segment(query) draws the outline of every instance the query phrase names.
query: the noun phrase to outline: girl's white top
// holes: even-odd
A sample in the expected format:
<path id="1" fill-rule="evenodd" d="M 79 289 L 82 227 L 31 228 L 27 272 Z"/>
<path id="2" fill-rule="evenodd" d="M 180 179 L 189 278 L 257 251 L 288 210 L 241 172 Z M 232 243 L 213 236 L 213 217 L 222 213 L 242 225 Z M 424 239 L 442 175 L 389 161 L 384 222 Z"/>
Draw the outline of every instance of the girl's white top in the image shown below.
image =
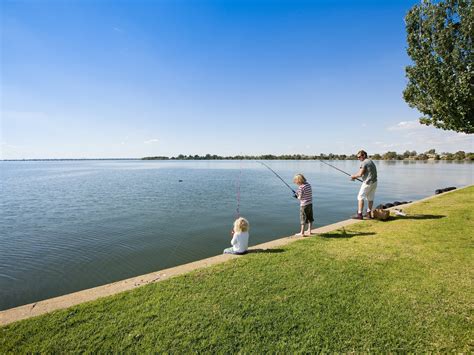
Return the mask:
<path id="1" fill-rule="evenodd" d="M 248 246 L 249 234 L 248 232 L 235 232 L 231 241 L 232 246 L 234 252 L 242 253 L 246 251 L 247 251 Z"/>

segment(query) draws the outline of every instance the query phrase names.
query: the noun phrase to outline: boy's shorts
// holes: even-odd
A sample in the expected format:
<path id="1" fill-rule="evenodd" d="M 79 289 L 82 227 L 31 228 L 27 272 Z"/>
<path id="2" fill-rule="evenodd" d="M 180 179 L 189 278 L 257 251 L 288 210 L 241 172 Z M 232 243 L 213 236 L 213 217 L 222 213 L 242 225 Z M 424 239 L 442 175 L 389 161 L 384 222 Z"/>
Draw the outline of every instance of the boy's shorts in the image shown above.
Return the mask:
<path id="1" fill-rule="evenodd" d="M 314 221 L 313 216 L 313 208 L 312 204 L 308 204 L 310 205 L 302 206 L 300 208 L 300 224 L 303 225 L 308 223 L 312 223 Z"/>

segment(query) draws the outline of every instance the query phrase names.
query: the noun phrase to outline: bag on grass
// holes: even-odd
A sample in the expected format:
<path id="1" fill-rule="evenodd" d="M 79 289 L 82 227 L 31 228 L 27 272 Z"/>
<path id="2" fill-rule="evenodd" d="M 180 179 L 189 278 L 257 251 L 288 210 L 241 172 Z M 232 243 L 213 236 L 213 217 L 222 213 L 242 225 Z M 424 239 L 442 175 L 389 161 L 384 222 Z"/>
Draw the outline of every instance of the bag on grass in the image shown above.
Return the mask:
<path id="1" fill-rule="evenodd" d="M 381 209 L 375 209 L 373 212 L 373 218 L 377 219 L 378 220 L 386 220 L 389 218 L 390 214 L 391 213 L 387 210 Z"/>

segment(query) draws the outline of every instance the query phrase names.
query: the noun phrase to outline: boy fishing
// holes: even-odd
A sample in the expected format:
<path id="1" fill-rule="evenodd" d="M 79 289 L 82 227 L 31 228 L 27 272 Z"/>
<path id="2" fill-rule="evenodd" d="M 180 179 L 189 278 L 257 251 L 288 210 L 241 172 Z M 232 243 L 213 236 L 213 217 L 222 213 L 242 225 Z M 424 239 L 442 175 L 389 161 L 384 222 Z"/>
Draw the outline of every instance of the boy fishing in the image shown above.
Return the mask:
<path id="1" fill-rule="evenodd" d="M 299 233 L 295 234 L 297 236 L 305 236 L 304 230 L 306 225 L 308 226 L 307 231 L 307 236 L 311 235 L 311 230 L 312 222 L 314 221 L 313 216 L 312 191 L 311 185 L 307 181 L 305 177 L 301 173 L 294 176 L 293 182 L 298 186 L 295 197 L 300 200 L 300 223 L 301 227 Z"/>

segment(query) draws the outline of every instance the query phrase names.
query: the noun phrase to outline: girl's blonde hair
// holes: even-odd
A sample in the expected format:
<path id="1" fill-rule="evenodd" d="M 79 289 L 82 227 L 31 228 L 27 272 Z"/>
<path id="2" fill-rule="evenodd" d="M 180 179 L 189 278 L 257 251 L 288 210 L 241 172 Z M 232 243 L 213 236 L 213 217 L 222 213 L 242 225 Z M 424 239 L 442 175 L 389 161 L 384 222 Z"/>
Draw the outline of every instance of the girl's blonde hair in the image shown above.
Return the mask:
<path id="1" fill-rule="evenodd" d="M 236 219 L 234 223 L 234 231 L 237 232 L 245 232 L 249 230 L 249 223 L 245 218 L 239 217 L 241 218 Z"/>
<path id="2" fill-rule="evenodd" d="M 294 182 L 296 182 L 300 184 L 303 184 L 307 182 L 306 178 L 301 174 L 296 174 L 294 177 Z"/>

